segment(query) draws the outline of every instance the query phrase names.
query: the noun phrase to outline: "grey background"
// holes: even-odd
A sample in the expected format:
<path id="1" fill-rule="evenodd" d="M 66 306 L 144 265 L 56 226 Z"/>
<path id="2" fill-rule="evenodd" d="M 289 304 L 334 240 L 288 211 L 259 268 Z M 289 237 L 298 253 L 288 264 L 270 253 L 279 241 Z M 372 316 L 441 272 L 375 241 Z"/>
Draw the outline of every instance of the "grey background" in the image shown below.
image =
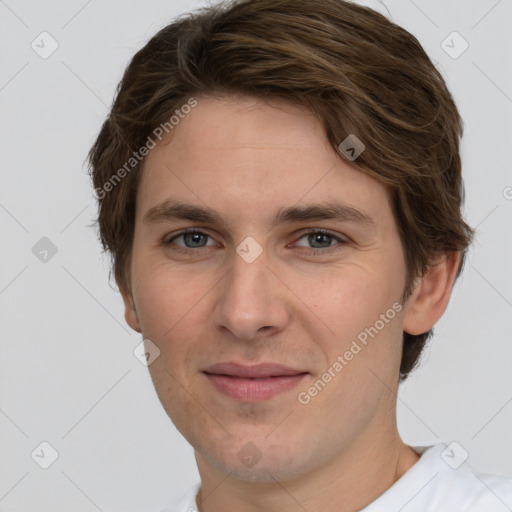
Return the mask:
<path id="1" fill-rule="evenodd" d="M 125 324 L 120 294 L 108 284 L 108 258 L 102 254 L 91 223 L 97 210 L 83 161 L 106 115 L 122 71 L 135 51 L 176 15 L 205 4 L 199 1 L 169 0 L 50 1 L 0 0 L 0 133 L 1 149 L 0 226 L 1 232 L 0 297 L 2 352 L 0 363 L 0 511 L 152 511 L 178 500 L 198 478 L 193 451 L 169 421 L 156 396 L 146 367 L 132 353 L 142 338 Z M 398 404 L 399 429 L 405 441 L 416 446 L 457 440 L 469 454 L 467 462 L 478 471 L 512 476 L 512 381 L 510 377 L 512 314 L 512 246 L 510 232 L 512 213 L 512 175 L 510 165 L 512 94 L 511 37 L 512 0 L 386 0 L 392 18 L 416 36 L 446 78 L 466 123 L 462 147 L 466 189 L 466 218 L 480 232 L 447 311 L 435 329 L 435 337 L 420 367 L 400 389 Z M 30 45 L 45 30 L 60 46 L 47 60 L 40 57 Z M 440 44 L 455 30 L 470 44 L 458 59 L 448 55 Z M 35 449 L 41 461 L 50 454 L 39 446 L 44 440 L 54 447 L 59 457 L 48 469 L 42 469 L 31 456 Z M 51 240 L 58 252 L 47 254 L 45 263 L 36 257 L 44 236 Z M 461 41 L 451 39 L 452 52 L 460 50 Z"/>

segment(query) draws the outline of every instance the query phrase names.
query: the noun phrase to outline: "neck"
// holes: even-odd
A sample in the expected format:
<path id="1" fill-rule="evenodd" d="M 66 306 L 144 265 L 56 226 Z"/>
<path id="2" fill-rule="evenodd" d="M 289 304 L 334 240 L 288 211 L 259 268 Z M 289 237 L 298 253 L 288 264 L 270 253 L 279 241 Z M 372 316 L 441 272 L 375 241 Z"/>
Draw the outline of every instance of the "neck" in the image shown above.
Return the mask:
<path id="1" fill-rule="evenodd" d="M 336 454 L 328 463 L 296 478 L 280 482 L 251 482 L 234 478 L 219 472 L 209 464 L 196 452 L 196 456 L 202 484 L 196 500 L 199 512 L 207 512 L 223 510 L 236 510 L 240 512 L 254 512 L 264 510 L 270 512 L 294 512 L 301 509 L 311 512 L 355 512 L 362 509 L 375 500 L 398 480 L 418 461 L 419 457 L 411 448 L 402 442 L 396 429 L 392 435 L 385 435 L 381 427 L 374 430 L 373 436 L 368 432 L 362 434 L 340 453 Z"/>

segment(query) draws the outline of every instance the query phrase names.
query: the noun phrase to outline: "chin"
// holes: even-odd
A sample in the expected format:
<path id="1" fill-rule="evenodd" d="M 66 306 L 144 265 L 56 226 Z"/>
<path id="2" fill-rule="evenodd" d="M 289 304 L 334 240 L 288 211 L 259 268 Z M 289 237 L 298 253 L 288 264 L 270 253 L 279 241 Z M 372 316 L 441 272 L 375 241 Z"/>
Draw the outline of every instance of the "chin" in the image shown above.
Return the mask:
<path id="1" fill-rule="evenodd" d="M 195 449 L 206 461 L 220 472 L 238 480 L 262 483 L 272 483 L 294 479 L 308 472 L 311 468 L 305 467 L 311 465 L 303 458 L 309 454 L 299 448 L 295 449 L 284 443 L 277 444 L 271 443 L 263 438 L 254 442 L 245 439 L 234 442 L 232 438 L 228 445 L 216 444 L 207 444 Z M 212 452 L 212 446 L 220 447 Z"/>
<path id="2" fill-rule="evenodd" d="M 274 484 L 277 480 L 281 482 L 293 479 L 301 475 L 303 473 L 292 466 L 288 465 L 284 462 L 280 464 L 260 461 L 252 468 L 245 467 L 238 459 L 230 460 L 207 459 L 209 463 L 215 467 L 220 472 L 227 475 L 231 478 L 244 481 L 258 483 L 270 483 Z"/>

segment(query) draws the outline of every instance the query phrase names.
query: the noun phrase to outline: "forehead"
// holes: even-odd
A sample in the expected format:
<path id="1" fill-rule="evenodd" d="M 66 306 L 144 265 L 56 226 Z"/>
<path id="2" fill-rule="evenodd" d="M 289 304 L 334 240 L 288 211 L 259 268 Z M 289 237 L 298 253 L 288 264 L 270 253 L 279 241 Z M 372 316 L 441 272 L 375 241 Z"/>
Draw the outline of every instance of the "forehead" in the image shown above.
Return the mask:
<path id="1" fill-rule="evenodd" d="M 324 137 L 320 121 L 304 107 L 285 101 L 266 101 L 256 98 L 241 96 L 223 96 L 221 97 L 199 97 L 195 108 L 182 118 L 161 146 L 169 144 L 175 147 L 179 145 L 184 152 L 188 150 L 194 151 L 199 147 L 218 153 L 246 149 L 253 156 L 260 155 L 264 158 L 269 151 L 304 152 L 318 151 L 318 141 Z"/>
<path id="2" fill-rule="evenodd" d="M 242 211 L 255 215 L 275 213 L 277 207 L 290 206 L 300 202 L 339 202 L 371 209 L 374 215 L 382 208 L 389 207 L 387 193 L 383 185 L 363 172 L 352 167 L 339 156 L 329 144 L 319 120 L 305 108 L 284 102 L 273 102 L 269 104 L 253 98 L 199 98 L 195 108 L 180 120 L 166 139 L 151 150 L 145 161 L 138 197 L 138 216 L 145 214 L 150 209 L 172 197 L 178 197 L 186 202 L 215 208 L 217 204 L 232 212 Z"/>

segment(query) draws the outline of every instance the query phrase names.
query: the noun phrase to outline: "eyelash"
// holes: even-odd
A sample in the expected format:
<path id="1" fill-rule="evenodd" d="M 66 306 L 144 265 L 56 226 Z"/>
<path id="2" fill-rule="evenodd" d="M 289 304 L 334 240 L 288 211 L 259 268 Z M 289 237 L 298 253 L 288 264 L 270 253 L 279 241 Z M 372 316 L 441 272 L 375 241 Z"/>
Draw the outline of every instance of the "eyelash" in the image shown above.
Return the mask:
<path id="1" fill-rule="evenodd" d="M 298 240 L 299 240 L 311 234 L 320 234 L 325 235 L 337 241 L 341 246 L 348 244 L 348 241 L 342 239 L 338 236 L 329 231 L 321 229 L 315 229 L 313 228 L 303 233 Z M 182 236 L 190 233 L 203 235 L 212 238 L 210 235 L 194 228 L 190 228 L 180 232 L 167 239 L 164 239 L 163 244 L 167 246 L 171 244 L 173 241 Z M 300 249 L 306 249 L 306 253 L 310 255 L 324 255 L 340 249 L 341 247 L 335 245 L 327 248 L 316 248 L 307 250 L 304 246 Z M 181 247 L 179 246 L 172 248 L 173 251 L 185 254 L 190 254 L 194 253 L 197 254 L 197 251 L 208 247 L 191 248 Z"/>

